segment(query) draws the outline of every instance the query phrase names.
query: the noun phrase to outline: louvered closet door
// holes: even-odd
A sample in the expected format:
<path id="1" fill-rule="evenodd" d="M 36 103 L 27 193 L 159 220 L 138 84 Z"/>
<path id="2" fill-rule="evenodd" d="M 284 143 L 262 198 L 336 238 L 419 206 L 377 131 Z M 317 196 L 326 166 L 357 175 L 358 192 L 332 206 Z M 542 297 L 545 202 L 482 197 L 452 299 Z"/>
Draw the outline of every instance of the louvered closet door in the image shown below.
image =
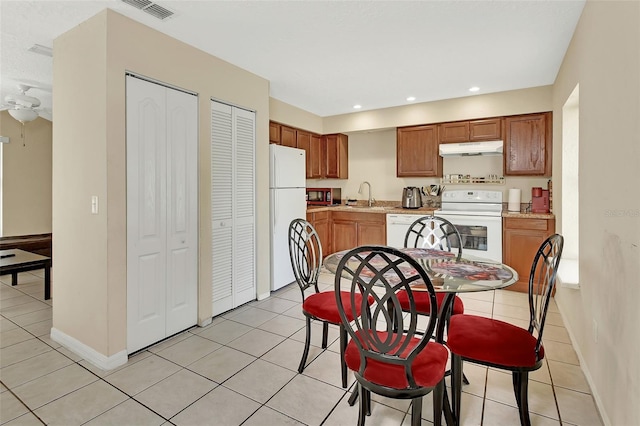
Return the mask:
<path id="1" fill-rule="evenodd" d="M 235 231 L 234 240 L 234 305 L 238 306 L 256 298 L 255 273 L 256 268 L 255 249 L 255 198 L 254 194 L 255 168 L 254 160 L 255 142 L 255 113 L 240 109 L 235 107 L 234 112 L 235 146 L 234 177 L 235 177 L 234 206 Z"/>
<path id="2" fill-rule="evenodd" d="M 196 324 L 197 320 L 197 112 L 197 97 L 127 75 L 127 351 L 131 353 Z"/>
<path id="3" fill-rule="evenodd" d="M 221 103 L 212 101 L 211 157 L 212 173 L 212 293 L 213 315 L 217 315 L 256 298 L 255 269 L 255 113 Z"/>

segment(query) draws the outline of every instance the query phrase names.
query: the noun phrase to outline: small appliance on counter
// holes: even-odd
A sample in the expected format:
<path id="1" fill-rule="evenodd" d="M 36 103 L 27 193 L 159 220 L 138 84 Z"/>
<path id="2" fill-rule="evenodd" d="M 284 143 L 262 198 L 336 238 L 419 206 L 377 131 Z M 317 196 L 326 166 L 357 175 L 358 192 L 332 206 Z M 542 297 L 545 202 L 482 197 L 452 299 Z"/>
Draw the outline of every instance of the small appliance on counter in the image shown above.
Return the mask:
<path id="1" fill-rule="evenodd" d="M 406 187 L 403 189 L 402 202 L 402 208 L 409 209 L 417 209 L 422 207 L 422 202 L 421 189 L 417 187 Z"/>
<path id="2" fill-rule="evenodd" d="M 549 190 L 538 187 L 532 187 L 532 206 L 531 213 L 549 213 Z"/>
<path id="3" fill-rule="evenodd" d="M 307 205 L 319 205 L 324 206 L 337 205 L 341 204 L 341 188 L 306 188 L 306 197 Z"/>

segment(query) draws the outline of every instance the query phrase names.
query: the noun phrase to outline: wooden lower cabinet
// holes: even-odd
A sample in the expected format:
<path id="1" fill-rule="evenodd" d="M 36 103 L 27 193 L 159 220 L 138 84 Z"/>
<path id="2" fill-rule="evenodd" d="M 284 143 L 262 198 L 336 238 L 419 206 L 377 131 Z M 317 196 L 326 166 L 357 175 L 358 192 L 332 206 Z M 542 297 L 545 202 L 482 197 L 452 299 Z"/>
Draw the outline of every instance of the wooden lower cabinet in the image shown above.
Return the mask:
<path id="1" fill-rule="evenodd" d="M 532 263 L 537 250 L 545 239 L 555 232 L 555 219 L 511 218 L 503 218 L 503 262 L 517 271 L 520 279 L 514 284 L 505 289 L 509 290 L 528 293 L 528 282 Z"/>
<path id="2" fill-rule="evenodd" d="M 386 242 L 386 215 L 378 213 L 340 212 L 335 211 L 331 215 L 331 220 L 332 252 L 340 251 L 354 248 L 363 245 L 384 245 Z"/>
<path id="3" fill-rule="evenodd" d="M 330 211 L 321 211 L 317 212 L 307 211 L 307 221 L 310 222 L 317 232 L 322 246 L 323 256 L 325 256 L 332 252 L 331 249 L 330 226 Z"/>

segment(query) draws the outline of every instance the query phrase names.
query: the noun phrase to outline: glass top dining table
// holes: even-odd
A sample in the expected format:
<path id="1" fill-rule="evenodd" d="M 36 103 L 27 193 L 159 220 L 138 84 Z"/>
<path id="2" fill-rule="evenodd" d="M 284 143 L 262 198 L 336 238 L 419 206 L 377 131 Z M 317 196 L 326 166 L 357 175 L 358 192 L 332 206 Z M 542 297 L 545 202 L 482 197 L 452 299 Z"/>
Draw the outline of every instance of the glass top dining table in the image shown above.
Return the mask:
<path id="1" fill-rule="evenodd" d="M 518 273 L 512 268 L 505 264 L 488 259 L 472 256 L 462 256 L 458 258 L 456 254 L 451 252 L 425 248 L 398 248 L 403 252 L 415 259 L 419 265 L 423 267 L 430 279 L 436 292 L 447 293 L 438 314 L 438 318 L 444 318 L 450 311 L 455 294 L 495 290 L 507 287 L 518 280 Z M 350 250 L 345 250 L 328 255 L 324 261 L 324 266 L 330 271 L 335 273 L 341 259 Z M 436 341 L 443 341 L 445 321 L 439 321 L 436 333 Z M 413 291 L 422 291 L 427 290 L 423 283 L 411 287 Z"/>

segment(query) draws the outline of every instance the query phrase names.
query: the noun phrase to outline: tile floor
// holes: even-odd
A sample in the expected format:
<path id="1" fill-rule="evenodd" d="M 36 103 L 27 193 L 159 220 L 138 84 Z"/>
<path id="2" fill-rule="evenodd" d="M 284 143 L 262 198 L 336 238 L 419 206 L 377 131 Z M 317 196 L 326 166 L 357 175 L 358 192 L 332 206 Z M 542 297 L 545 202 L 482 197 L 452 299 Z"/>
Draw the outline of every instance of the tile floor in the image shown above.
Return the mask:
<path id="1" fill-rule="evenodd" d="M 212 324 L 204 328 L 195 327 L 132 356 L 126 365 L 112 371 L 98 369 L 50 339 L 52 302 L 43 300 L 42 274 L 21 273 L 18 286 L 12 288 L 9 275 L 0 277 L 0 424 L 5 425 L 246 425 L 356 425 L 357 407 L 350 407 L 346 401 L 353 386 L 351 375 L 349 391 L 340 387 L 337 327 L 330 330 L 330 347 L 325 351 L 320 349 L 321 326 L 314 323 L 308 365 L 302 375 L 296 371 L 303 347 L 304 325 L 298 288 L 290 286 L 273 293 L 269 299 L 250 303 L 214 319 Z M 546 359 L 542 368 L 531 375 L 529 403 L 533 425 L 602 425 L 601 420 L 555 304 L 550 309 L 545 338 Z M 472 383 L 464 387 L 461 425 L 515 425 L 519 423 L 509 373 L 467 364 L 464 371 Z M 467 313 L 492 316 L 524 327 L 527 316 L 525 295 L 506 291 L 462 295 Z M 371 417 L 367 417 L 367 425 L 410 425 L 409 402 L 375 397 Z M 426 396 L 423 409 L 423 425 L 432 424 L 431 397 Z M 326 273 L 320 278 L 325 290 L 332 288 L 333 275 Z"/>

